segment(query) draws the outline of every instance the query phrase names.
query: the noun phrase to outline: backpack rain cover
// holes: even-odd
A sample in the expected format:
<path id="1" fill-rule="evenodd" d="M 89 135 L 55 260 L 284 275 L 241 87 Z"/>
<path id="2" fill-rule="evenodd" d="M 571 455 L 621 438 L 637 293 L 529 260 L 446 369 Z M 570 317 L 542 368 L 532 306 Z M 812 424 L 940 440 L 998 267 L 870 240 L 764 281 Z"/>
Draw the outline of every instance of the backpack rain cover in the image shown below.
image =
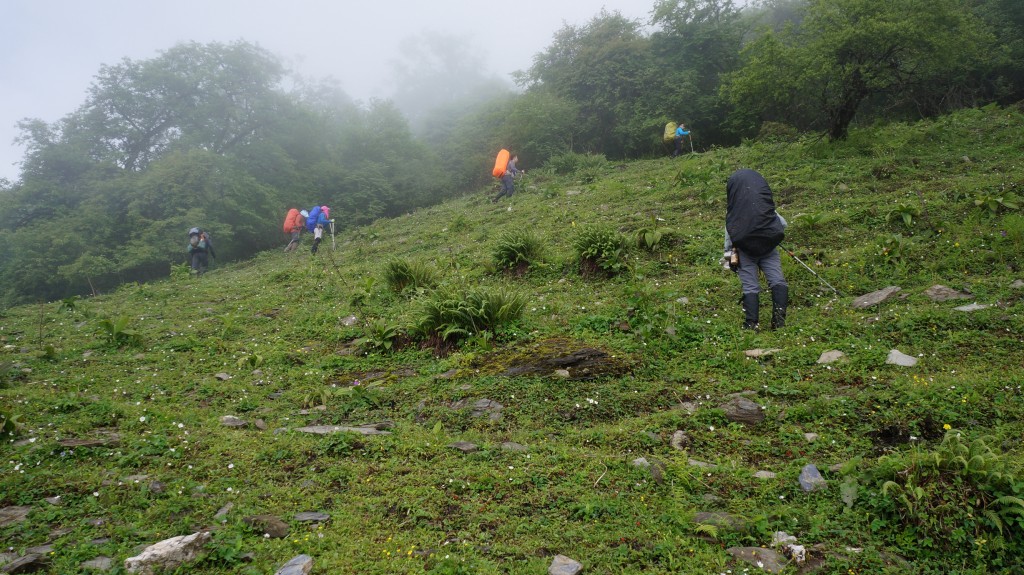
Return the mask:
<path id="1" fill-rule="evenodd" d="M 767 182 L 758 172 L 748 169 L 743 169 L 732 173 L 727 182 L 727 202 L 726 229 L 734 245 L 743 252 L 756 257 L 760 257 L 774 250 L 784 239 L 784 227 L 776 212 L 771 190 Z"/>

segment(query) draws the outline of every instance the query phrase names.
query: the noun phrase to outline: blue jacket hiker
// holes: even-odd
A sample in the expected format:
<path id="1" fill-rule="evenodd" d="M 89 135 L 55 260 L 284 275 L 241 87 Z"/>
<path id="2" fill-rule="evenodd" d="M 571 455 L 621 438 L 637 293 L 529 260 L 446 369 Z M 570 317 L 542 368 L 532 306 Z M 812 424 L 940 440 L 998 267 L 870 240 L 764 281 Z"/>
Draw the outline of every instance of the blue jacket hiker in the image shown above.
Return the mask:
<path id="1" fill-rule="evenodd" d="M 674 141 L 674 147 L 673 158 L 684 152 L 682 146 L 684 139 L 684 137 L 690 134 L 690 131 L 686 129 L 684 124 L 680 122 L 675 132 Z"/>

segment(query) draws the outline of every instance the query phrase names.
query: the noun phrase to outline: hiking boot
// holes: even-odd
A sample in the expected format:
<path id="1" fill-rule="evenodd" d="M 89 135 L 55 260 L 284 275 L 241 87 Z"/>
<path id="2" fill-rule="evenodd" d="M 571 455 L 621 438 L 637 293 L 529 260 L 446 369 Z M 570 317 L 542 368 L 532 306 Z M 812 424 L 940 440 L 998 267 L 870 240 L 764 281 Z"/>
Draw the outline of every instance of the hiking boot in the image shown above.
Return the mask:
<path id="1" fill-rule="evenodd" d="M 759 293 L 744 293 L 742 297 L 742 304 L 745 314 L 745 320 L 742 326 L 743 329 L 757 329 L 759 322 Z"/>
<path id="2" fill-rule="evenodd" d="M 772 329 L 780 329 L 785 327 L 787 309 L 788 305 L 788 285 L 782 284 L 771 287 L 772 295 L 773 308 L 771 325 Z"/>

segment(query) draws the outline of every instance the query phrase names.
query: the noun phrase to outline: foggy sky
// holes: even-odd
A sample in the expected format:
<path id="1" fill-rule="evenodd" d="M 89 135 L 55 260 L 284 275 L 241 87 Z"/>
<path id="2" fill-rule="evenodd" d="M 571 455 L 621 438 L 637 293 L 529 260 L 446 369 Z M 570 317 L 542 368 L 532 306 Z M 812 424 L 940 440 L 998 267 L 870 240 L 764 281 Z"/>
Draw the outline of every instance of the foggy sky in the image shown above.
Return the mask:
<path id="1" fill-rule="evenodd" d="M 583 25 L 605 8 L 645 22 L 655 0 L 519 0 L 512 2 L 474 0 L 129 0 L 0 0 L 0 177 L 16 181 L 24 149 L 11 143 L 19 133 L 14 124 L 24 118 L 38 118 L 51 123 L 70 113 L 85 101 L 87 89 L 102 64 L 116 64 L 126 57 L 144 61 L 182 41 L 230 43 L 239 40 L 255 43 L 282 58 L 288 67 L 310 78 L 336 77 L 344 91 L 358 100 L 390 96 L 393 88 L 387 77 L 404 38 L 427 32 L 452 34 L 479 48 L 494 73 L 507 80 L 511 72 L 530 67 L 534 55 L 547 47 L 562 24 Z"/>

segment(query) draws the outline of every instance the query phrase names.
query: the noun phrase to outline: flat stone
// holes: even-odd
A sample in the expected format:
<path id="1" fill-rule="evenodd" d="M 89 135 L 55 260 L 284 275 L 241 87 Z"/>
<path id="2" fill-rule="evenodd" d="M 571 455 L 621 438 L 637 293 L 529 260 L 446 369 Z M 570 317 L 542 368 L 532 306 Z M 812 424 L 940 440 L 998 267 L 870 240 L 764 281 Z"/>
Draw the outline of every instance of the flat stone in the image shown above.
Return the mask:
<path id="1" fill-rule="evenodd" d="M 889 299 L 902 289 L 897 286 L 891 286 L 858 297 L 851 304 L 854 309 L 865 309 L 879 304 Z"/>
<path id="2" fill-rule="evenodd" d="M 275 572 L 275 575 L 307 575 L 311 572 L 313 565 L 313 557 L 303 554 L 293 558 Z"/>
<path id="3" fill-rule="evenodd" d="M 828 488 L 827 483 L 814 464 L 806 464 L 803 468 L 799 476 L 798 480 L 802 489 L 806 492 L 811 492 Z"/>
<path id="4" fill-rule="evenodd" d="M 678 410 L 685 411 L 688 415 L 692 415 L 697 412 L 698 408 L 697 404 L 690 402 L 681 402 L 673 407 L 673 409 Z"/>
<path id="5" fill-rule="evenodd" d="M 558 369 L 553 372 L 555 376 L 556 376 L 563 379 L 568 379 L 570 376 L 570 372 L 566 369 Z"/>
<path id="6" fill-rule="evenodd" d="M 918 363 L 918 359 L 912 356 L 903 353 L 895 349 L 889 351 L 886 361 L 886 363 L 889 364 L 906 367 L 910 367 L 914 366 Z"/>
<path id="7" fill-rule="evenodd" d="M 1009 287 L 1015 289 L 1024 289 L 1024 280 L 1020 279 L 1018 279 L 1011 283 Z"/>
<path id="8" fill-rule="evenodd" d="M 968 312 L 972 312 L 987 309 L 993 306 L 989 304 L 979 304 L 976 302 L 970 304 L 954 308 L 955 311 Z"/>
<path id="9" fill-rule="evenodd" d="M 487 398 L 483 398 L 474 402 L 471 414 L 474 417 L 480 417 L 486 415 L 493 421 L 500 420 L 502 411 L 504 407 L 501 403 Z"/>
<path id="10" fill-rule="evenodd" d="M 223 372 L 214 375 L 215 378 L 222 381 L 230 380 L 232 377 L 231 375 Z"/>
<path id="11" fill-rule="evenodd" d="M 315 426 L 308 426 L 294 429 L 299 432 L 323 435 L 346 432 L 351 433 L 356 433 L 364 435 L 389 435 L 391 432 L 379 429 L 377 427 L 369 426 L 352 427 L 346 426 L 319 425 Z"/>
<path id="12" fill-rule="evenodd" d="M 295 521 L 302 522 L 323 522 L 330 519 L 330 515 L 322 512 L 302 512 L 294 514 Z"/>
<path id="13" fill-rule="evenodd" d="M 43 498 L 45 499 L 43 500 L 52 505 L 59 505 L 61 502 L 61 497 L 59 496 L 54 496 L 52 497 Z"/>
<path id="14" fill-rule="evenodd" d="M 462 441 L 458 441 L 451 444 L 448 446 L 464 453 L 472 453 L 478 451 L 479 449 L 477 445 L 469 442 Z"/>
<path id="15" fill-rule="evenodd" d="M 937 284 L 924 291 L 923 294 L 933 301 L 936 302 L 941 302 L 958 299 L 967 299 L 971 297 L 970 295 L 953 289 L 943 285 Z"/>
<path id="16" fill-rule="evenodd" d="M 731 400 L 720 406 L 723 410 L 727 419 L 748 425 L 756 425 L 765 419 L 765 415 L 761 407 L 756 403 L 744 397 L 733 397 Z"/>
<path id="17" fill-rule="evenodd" d="M 31 554 L 48 555 L 54 550 L 54 546 L 51 544 L 43 544 L 45 545 L 40 545 L 26 548 L 26 554 Z"/>
<path id="18" fill-rule="evenodd" d="M 129 573 L 142 573 L 148 575 L 156 572 L 167 571 L 172 571 L 181 565 L 195 559 L 211 537 L 211 533 L 206 530 L 189 535 L 173 537 L 159 542 L 144 548 L 139 555 L 125 559 L 124 566 Z"/>
<path id="19" fill-rule="evenodd" d="M 258 429 L 262 431 L 266 431 L 269 427 L 266 422 L 262 419 L 256 419 L 254 422 L 254 426 Z"/>
<path id="20" fill-rule="evenodd" d="M 774 479 L 777 477 L 776 473 L 763 470 L 761 470 L 754 473 L 753 477 L 760 479 Z"/>
<path id="21" fill-rule="evenodd" d="M 58 441 L 59 446 L 71 448 L 86 447 L 115 447 L 119 446 L 121 440 L 120 435 L 115 432 L 102 431 L 96 433 L 100 436 L 92 438 L 71 438 Z"/>
<path id="22" fill-rule="evenodd" d="M 757 358 L 766 357 L 778 352 L 783 351 L 778 348 L 769 348 L 765 349 L 759 348 L 744 350 L 745 356 L 749 358 Z"/>
<path id="23" fill-rule="evenodd" d="M 113 561 L 110 557 L 101 556 L 90 560 L 82 562 L 79 566 L 84 569 L 103 571 L 109 571 L 113 566 Z"/>
<path id="24" fill-rule="evenodd" d="M 635 467 L 647 469 L 651 467 L 650 463 L 645 457 L 640 457 L 633 460 L 631 464 Z"/>
<path id="25" fill-rule="evenodd" d="M 723 512 L 697 512 L 693 518 L 693 522 L 697 524 L 709 525 L 724 529 L 739 530 L 745 527 L 746 522 L 738 516 Z"/>
<path id="26" fill-rule="evenodd" d="M 672 448 L 678 451 L 685 451 L 689 445 L 691 440 L 687 434 L 682 430 L 676 430 L 673 434 L 670 440 L 670 444 Z"/>
<path id="27" fill-rule="evenodd" d="M 773 550 L 759 547 L 731 547 L 725 551 L 737 559 L 756 566 L 765 571 L 776 574 L 782 572 L 786 566 L 786 562 L 785 558 Z"/>
<path id="28" fill-rule="evenodd" d="M 717 465 L 699 460 L 690 458 L 687 462 L 689 466 L 694 467 L 709 469 L 713 469 L 717 468 Z"/>
<path id="29" fill-rule="evenodd" d="M 317 411 L 322 411 L 320 412 L 326 411 L 327 408 L 326 405 L 320 405 L 307 409 L 303 409 L 299 410 L 298 415 L 309 415 Z"/>
<path id="30" fill-rule="evenodd" d="M 842 351 L 836 350 L 830 350 L 822 353 L 817 361 L 818 364 L 828 364 L 843 360 L 847 357 Z"/>
<path id="31" fill-rule="evenodd" d="M 216 519 L 221 519 L 227 516 L 228 513 L 232 510 L 234 506 L 234 502 L 228 502 L 218 510 L 214 517 Z"/>
<path id="32" fill-rule="evenodd" d="M 235 416 L 230 415 L 220 416 L 219 420 L 222 426 L 233 428 L 241 428 L 245 427 L 249 424 L 244 420 Z"/>
<path id="33" fill-rule="evenodd" d="M 804 433 L 804 437 L 807 442 L 812 443 L 819 439 L 819 434 L 815 433 Z"/>
<path id="34" fill-rule="evenodd" d="M 519 452 L 523 452 L 528 451 L 528 447 L 524 445 L 514 442 L 503 442 L 500 446 L 501 449 L 505 451 Z"/>
<path id="35" fill-rule="evenodd" d="M 46 568 L 49 563 L 48 557 L 40 554 L 29 553 L 10 562 L 0 567 L 0 572 L 12 574 L 40 571 Z"/>
<path id="36" fill-rule="evenodd" d="M 578 575 L 583 569 L 583 565 L 575 560 L 563 555 L 556 555 L 553 559 L 548 569 L 548 575 Z"/>
<path id="37" fill-rule="evenodd" d="M 358 322 L 358 318 L 354 315 L 349 315 L 342 319 L 341 322 L 344 326 L 349 327 L 356 325 Z"/>
<path id="38" fill-rule="evenodd" d="M 286 537 L 289 531 L 289 526 L 279 518 L 268 514 L 252 516 L 243 519 L 242 521 L 265 536 L 272 538 L 282 538 Z"/>
<path id="39" fill-rule="evenodd" d="M 0 509 L 0 527 L 4 527 L 24 521 L 27 517 L 28 513 L 32 510 L 32 506 L 9 506 L 4 508 Z"/>

